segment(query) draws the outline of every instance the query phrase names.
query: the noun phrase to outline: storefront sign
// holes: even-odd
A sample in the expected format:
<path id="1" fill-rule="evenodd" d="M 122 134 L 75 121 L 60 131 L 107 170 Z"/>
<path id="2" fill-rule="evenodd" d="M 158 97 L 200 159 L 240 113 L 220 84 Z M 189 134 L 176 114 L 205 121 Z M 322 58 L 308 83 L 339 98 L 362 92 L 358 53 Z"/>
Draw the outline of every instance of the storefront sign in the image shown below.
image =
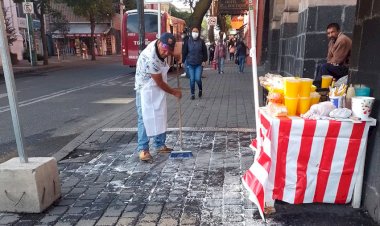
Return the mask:
<path id="1" fill-rule="evenodd" d="M 248 5 L 246 1 L 247 0 L 219 0 L 219 4 L 220 8 L 219 10 L 221 14 L 230 15 L 239 15 L 243 12 L 248 9 Z"/>

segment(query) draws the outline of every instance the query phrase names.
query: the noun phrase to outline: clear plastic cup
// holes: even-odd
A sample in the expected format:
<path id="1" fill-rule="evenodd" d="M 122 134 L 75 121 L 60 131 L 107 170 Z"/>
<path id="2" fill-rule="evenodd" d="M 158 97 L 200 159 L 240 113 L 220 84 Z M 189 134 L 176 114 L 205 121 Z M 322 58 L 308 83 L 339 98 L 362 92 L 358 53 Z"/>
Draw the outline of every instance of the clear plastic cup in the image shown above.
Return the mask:
<path id="1" fill-rule="evenodd" d="M 310 106 L 315 105 L 313 104 L 318 104 L 320 100 L 321 95 L 317 92 L 311 92 L 310 97 L 311 98 L 310 102 Z"/>
<path id="2" fill-rule="evenodd" d="M 294 98 L 298 97 L 299 90 L 300 86 L 300 79 L 292 78 L 285 78 L 284 92 L 285 96 Z"/>
<path id="3" fill-rule="evenodd" d="M 308 97 L 310 96 L 311 88 L 313 80 L 309 78 L 302 78 L 300 79 L 300 83 L 299 96 L 302 97 Z"/>
<path id="4" fill-rule="evenodd" d="M 305 114 L 310 108 L 311 98 L 309 97 L 300 97 L 298 101 L 297 113 L 300 114 Z"/>
<path id="5" fill-rule="evenodd" d="M 330 85 L 332 81 L 333 77 L 334 76 L 328 75 L 322 75 L 321 88 L 328 88 Z"/>
<path id="6" fill-rule="evenodd" d="M 285 100 L 285 105 L 288 111 L 288 116 L 295 116 L 297 112 L 298 99 L 300 98 L 296 97 L 287 97 L 286 95 Z"/>

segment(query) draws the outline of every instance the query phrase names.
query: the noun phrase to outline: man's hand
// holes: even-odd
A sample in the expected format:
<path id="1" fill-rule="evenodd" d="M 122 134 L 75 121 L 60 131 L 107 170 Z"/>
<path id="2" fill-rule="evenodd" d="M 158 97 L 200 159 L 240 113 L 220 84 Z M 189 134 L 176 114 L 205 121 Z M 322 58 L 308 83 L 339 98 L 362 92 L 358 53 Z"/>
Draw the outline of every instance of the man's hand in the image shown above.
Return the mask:
<path id="1" fill-rule="evenodd" d="M 202 66 L 203 68 L 206 64 L 206 62 L 202 62 Z"/>
<path id="2" fill-rule="evenodd" d="M 182 97 L 182 93 L 181 89 L 177 88 L 173 88 L 173 90 L 172 95 L 180 99 Z"/>

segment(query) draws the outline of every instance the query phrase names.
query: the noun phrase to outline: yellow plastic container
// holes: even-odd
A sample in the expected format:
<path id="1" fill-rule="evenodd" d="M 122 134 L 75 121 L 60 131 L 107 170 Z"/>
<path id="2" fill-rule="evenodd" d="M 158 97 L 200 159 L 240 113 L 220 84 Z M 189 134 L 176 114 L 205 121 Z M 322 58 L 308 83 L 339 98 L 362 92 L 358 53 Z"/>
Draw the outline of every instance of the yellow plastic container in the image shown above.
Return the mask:
<path id="1" fill-rule="evenodd" d="M 297 112 L 298 97 L 285 97 L 285 105 L 288 111 L 288 116 L 295 116 Z"/>
<path id="2" fill-rule="evenodd" d="M 322 88 L 328 88 L 330 85 L 332 81 L 333 77 L 334 76 L 326 75 L 322 75 L 321 89 Z"/>
<path id="3" fill-rule="evenodd" d="M 290 76 L 290 78 L 286 78 L 284 81 L 284 92 L 285 96 L 295 98 L 299 97 L 298 96 L 300 85 L 300 79 L 291 78 Z"/>
<path id="4" fill-rule="evenodd" d="M 311 92 L 315 92 L 317 88 L 315 85 L 311 85 L 311 89 L 310 90 Z"/>
<path id="5" fill-rule="evenodd" d="M 313 104 L 318 104 L 320 100 L 321 95 L 317 92 L 312 92 L 310 95 L 311 100 L 310 101 L 310 106 L 315 105 Z"/>
<path id="6" fill-rule="evenodd" d="M 298 101 L 297 113 L 300 114 L 305 114 L 310 108 L 310 104 L 311 98 L 309 97 L 300 97 Z"/>
<path id="7" fill-rule="evenodd" d="M 302 97 L 308 97 L 310 96 L 311 88 L 313 80 L 309 78 L 302 78 L 300 79 L 300 83 L 299 96 Z"/>

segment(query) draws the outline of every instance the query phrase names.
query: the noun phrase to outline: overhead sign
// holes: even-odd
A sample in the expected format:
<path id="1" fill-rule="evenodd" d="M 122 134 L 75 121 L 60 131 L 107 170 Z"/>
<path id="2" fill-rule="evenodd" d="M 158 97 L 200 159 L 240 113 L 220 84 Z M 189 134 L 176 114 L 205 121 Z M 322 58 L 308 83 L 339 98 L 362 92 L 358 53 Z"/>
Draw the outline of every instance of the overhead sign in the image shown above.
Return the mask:
<path id="1" fill-rule="evenodd" d="M 219 9 L 219 13 L 223 15 L 239 15 L 243 13 L 244 11 L 248 9 L 248 2 L 245 1 L 247 0 L 219 0 L 219 5 L 220 5 Z"/>
<path id="2" fill-rule="evenodd" d="M 209 26 L 216 26 L 217 22 L 217 17 L 213 17 L 211 15 L 208 19 L 208 21 L 207 21 Z"/>
<path id="3" fill-rule="evenodd" d="M 34 14 L 34 10 L 33 3 L 31 2 L 24 2 L 22 3 L 23 9 L 23 13 L 26 14 Z"/>
<path id="4" fill-rule="evenodd" d="M 145 0 L 144 3 L 147 4 L 162 3 L 170 3 L 174 0 Z"/>

